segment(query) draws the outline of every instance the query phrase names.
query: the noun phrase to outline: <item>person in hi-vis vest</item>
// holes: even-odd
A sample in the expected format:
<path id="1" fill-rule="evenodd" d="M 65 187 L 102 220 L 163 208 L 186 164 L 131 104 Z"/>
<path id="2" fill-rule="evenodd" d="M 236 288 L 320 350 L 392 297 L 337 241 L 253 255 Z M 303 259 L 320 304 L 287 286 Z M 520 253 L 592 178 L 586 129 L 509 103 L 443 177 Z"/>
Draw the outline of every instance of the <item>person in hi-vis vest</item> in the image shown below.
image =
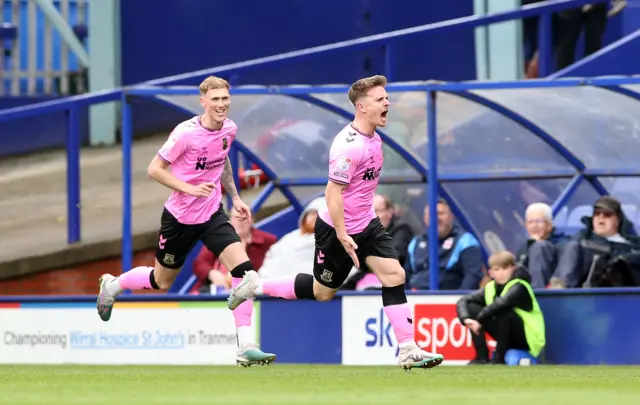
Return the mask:
<path id="1" fill-rule="evenodd" d="M 528 352 L 533 358 L 538 358 L 545 345 L 545 329 L 544 318 L 530 284 L 530 275 L 524 270 L 516 268 L 514 255 L 509 252 L 504 251 L 493 254 L 489 259 L 489 274 L 492 279 L 484 288 L 463 297 L 457 302 L 457 313 L 461 322 L 473 332 L 472 337 L 474 346 L 476 350 L 476 357 L 470 364 L 482 364 L 490 362 L 485 337 L 485 331 L 491 335 L 496 341 L 496 352 L 490 363 L 504 364 L 507 350 L 514 349 Z"/>

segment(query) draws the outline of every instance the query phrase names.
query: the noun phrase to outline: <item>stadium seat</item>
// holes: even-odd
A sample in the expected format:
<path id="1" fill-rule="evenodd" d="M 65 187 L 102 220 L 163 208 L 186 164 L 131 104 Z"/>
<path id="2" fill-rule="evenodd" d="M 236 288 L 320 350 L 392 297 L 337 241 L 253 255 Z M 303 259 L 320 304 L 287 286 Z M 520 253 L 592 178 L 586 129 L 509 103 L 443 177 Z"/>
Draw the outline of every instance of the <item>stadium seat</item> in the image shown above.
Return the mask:
<path id="1" fill-rule="evenodd" d="M 531 355 L 529 352 L 522 350 L 511 349 L 506 351 L 505 357 L 505 361 L 506 365 L 512 366 L 523 365 L 530 365 L 528 364 L 534 365 L 539 363 L 539 360 Z"/>

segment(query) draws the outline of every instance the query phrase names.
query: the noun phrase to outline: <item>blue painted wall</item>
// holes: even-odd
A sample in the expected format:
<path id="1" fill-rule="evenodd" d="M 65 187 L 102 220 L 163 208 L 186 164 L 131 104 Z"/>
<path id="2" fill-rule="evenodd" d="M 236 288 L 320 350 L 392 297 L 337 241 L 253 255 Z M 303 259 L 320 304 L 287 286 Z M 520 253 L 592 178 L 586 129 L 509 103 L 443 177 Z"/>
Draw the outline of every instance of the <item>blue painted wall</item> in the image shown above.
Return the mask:
<path id="1" fill-rule="evenodd" d="M 393 2 L 374 0 L 326 0 L 322 1 L 290 0 L 275 2 L 200 0 L 190 0 L 189 7 L 174 0 L 156 0 L 151 10 L 142 2 L 122 2 L 122 37 L 123 83 L 128 84 L 195 70 L 359 37 L 473 14 L 473 3 L 467 0 L 452 0 L 437 3 L 399 0 Z M 429 78 L 448 80 L 474 79 L 475 75 L 475 63 L 473 31 L 468 29 L 446 35 L 431 35 L 399 42 L 397 52 L 399 66 L 396 80 L 415 80 Z M 351 82 L 357 77 L 382 71 L 384 67 L 383 50 L 379 47 L 374 49 L 350 52 L 279 68 L 266 68 L 237 76 L 236 83 L 266 84 L 319 83 Z M 140 21 L 150 20 L 157 22 L 140 28 Z"/>

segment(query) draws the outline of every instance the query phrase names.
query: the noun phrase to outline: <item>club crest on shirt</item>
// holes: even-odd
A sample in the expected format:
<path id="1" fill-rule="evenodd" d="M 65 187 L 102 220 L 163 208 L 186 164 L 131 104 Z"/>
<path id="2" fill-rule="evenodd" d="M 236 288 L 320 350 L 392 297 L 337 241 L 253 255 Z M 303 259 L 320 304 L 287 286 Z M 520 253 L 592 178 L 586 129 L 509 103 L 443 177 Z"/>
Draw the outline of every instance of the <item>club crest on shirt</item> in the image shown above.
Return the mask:
<path id="1" fill-rule="evenodd" d="M 222 146 L 223 150 L 226 150 L 228 146 L 228 140 L 225 136 L 222 141 L 223 141 L 223 145 Z"/>
<path id="2" fill-rule="evenodd" d="M 337 167 L 339 171 L 345 172 L 345 171 L 349 170 L 350 167 L 352 162 L 352 159 L 346 156 L 343 156 L 339 159 Z"/>

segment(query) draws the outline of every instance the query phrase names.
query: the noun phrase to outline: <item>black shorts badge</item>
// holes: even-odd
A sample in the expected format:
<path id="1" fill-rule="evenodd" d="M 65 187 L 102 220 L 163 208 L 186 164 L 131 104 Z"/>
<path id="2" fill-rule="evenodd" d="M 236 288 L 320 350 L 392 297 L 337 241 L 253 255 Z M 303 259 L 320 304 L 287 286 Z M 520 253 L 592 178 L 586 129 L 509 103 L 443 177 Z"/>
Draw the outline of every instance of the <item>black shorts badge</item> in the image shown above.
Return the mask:
<path id="1" fill-rule="evenodd" d="M 224 138 L 223 139 L 223 150 L 226 150 L 228 146 L 228 142 L 226 137 Z"/>
<path id="2" fill-rule="evenodd" d="M 175 256 L 171 254 L 165 254 L 164 257 L 164 262 L 165 264 L 170 266 L 175 264 Z"/>

